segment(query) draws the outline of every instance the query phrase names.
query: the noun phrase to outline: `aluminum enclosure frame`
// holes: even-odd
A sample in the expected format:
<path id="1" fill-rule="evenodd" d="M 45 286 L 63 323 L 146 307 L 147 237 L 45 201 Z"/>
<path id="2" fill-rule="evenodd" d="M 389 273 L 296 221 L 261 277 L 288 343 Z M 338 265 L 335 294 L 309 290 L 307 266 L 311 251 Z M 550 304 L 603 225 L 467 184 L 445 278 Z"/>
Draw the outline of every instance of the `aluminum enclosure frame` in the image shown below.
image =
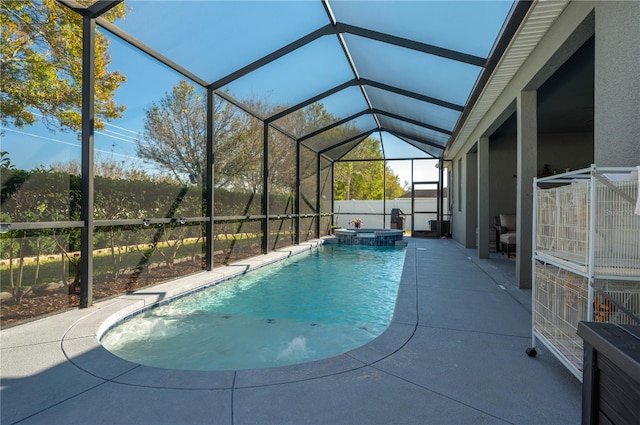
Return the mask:
<path id="1" fill-rule="evenodd" d="M 271 127 L 295 141 L 297 166 L 295 213 L 289 216 L 295 220 L 296 243 L 300 243 L 300 218 L 312 216 L 316 220 L 314 232 L 316 237 L 320 235 L 320 219 L 333 213 L 321 213 L 320 202 L 322 156 L 331 162 L 331 183 L 335 179 L 334 164 L 342 160 L 348 151 L 337 158 L 330 158 L 325 154 L 332 149 L 367 137 L 375 132 L 387 132 L 423 151 L 437 160 L 441 158 L 423 150 L 419 144 L 424 144 L 440 150 L 441 155 L 446 147 L 430 140 L 419 140 L 400 131 L 382 127 L 377 116 L 381 115 L 443 134 L 453 140 L 504 50 L 533 2 L 520 0 L 514 4 L 504 27 L 488 58 L 483 58 L 335 21 L 327 0 L 322 0 L 331 23 L 213 82 L 206 81 L 100 17 L 124 0 L 100 0 L 87 8 L 72 0 L 56 0 L 82 16 L 83 22 L 82 150 L 81 179 L 82 209 L 80 222 L 55 222 L 49 228 L 70 228 L 81 227 L 81 307 L 88 307 L 92 304 L 93 258 L 93 240 L 95 227 L 150 223 L 205 222 L 205 257 L 208 271 L 213 267 L 213 226 L 215 222 L 242 220 L 261 220 L 263 233 L 262 249 L 265 254 L 270 250 L 269 235 L 269 220 L 281 217 L 270 214 L 269 197 L 269 135 Z M 205 184 L 205 217 L 179 218 L 174 217 L 154 218 L 141 218 L 137 220 L 93 220 L 94 191 L 93 176 L 94 154 L 94 90 L 95 35 L 96 25 L 101 27 L 137 49 L 206 89 L 207 93 L 207 152 Z M 340 40 L 354 73 L 354 79 L 314 96 L 272 116 L 263 117 L 230 96 L 217 89 L 325 35 L 335 35 Z M 264 130 L 262 215 L 214 217 L 213 170 L 215 163 L 213 148 L 213 103 L 216 95 L 262 121 Z M 465 106 L 459 105 L 360 77 L 346 47 L 342 34 L 350 34 L 481 67 L 480 75 Z M 370 114 L 377 123 L 377 127 L 346 140 L 337 140 L 329 147 L 315 152 L 316 176 L 316 205 L 312 214 L 300 214 L 301 198 L 300 149 L 304 141 L 347 122 L 346 118 L 298 138 L 278 126 L 275 121 L 341 90 L 358 85 L 367 101 L 369 108 L 349 117 L 351 119 Z M 372 106 L 366 92 L 367 86 L 454 110 L 463 113 L 452 131 Z M 46 223 L 11 223 L 11 229 L 33 229 Z"/>

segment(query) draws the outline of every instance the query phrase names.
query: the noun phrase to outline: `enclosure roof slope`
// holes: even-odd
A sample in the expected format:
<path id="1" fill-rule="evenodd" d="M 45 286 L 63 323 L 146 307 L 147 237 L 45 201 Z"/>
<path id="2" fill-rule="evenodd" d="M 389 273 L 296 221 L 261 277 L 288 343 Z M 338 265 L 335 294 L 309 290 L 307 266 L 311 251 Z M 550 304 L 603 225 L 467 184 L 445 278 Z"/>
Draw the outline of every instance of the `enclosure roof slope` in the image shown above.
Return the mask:
<path id="1" fill-rule="evenodd" d="M 375 135 L 380 141 L 386 159 L 400 159 L 408 156 L 440 158 L 461 120 L 470 108 L 501 54 L 531 5 L 522 1 L 330 1 L 126 1 L 126 18 L 110 23 L 98 16 L 122 1 L 100 1 L 85 8 L 72 0 L 58 1 L 96 19 L 99 26 L 164 63 L 194 82 L 224 95 L 227 100 L 263 119 L 277 129 L 332 160 L 338 160 L 365 138 Z M 293 124 L 292 114 L 309 114 L 323 110 L 322 118 L 300 128 Z M 261 104 L 261 110 L 252 110 L 248 105 Z M 411 149 L 395 149 L 400 144 L 407 144 Z"/>

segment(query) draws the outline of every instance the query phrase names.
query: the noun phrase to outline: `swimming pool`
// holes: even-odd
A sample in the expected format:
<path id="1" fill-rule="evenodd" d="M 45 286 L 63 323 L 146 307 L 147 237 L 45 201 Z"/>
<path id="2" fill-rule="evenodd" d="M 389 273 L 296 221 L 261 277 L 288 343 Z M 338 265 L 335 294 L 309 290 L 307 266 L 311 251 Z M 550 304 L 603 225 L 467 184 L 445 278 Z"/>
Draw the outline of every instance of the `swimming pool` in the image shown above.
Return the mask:
<path id="1" fill-rule="evenodd" d="M 132 362 L 163 368 L 195 370 L 234 370 L 283 366 L 331 357 L 361 346 L 380 335 L 388 326 L 392 317 L 406 249 L 393 247 L 359 247 L 336 245 L 325 245 L 309 252 L 185 296 L 138 314 L 116 325 L 102 336 L 101 343 L 111 352 Z"/>

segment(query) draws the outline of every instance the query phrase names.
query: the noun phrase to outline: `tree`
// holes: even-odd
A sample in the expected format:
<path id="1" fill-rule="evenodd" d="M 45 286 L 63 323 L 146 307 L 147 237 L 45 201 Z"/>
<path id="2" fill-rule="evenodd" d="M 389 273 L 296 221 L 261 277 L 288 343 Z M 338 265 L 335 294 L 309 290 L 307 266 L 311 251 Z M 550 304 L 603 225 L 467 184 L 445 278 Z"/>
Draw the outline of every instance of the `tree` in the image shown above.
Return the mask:
<path id="1" fill-rule="evenodd" d="M 153 102 L 150 108 L 145 111 L 146 116 L 145 120 L 143 137 L 137 139 L 137 153 L 140 158 L 147 159 L 158 164 L 167 169 L 178 179 L 184 181 L 185 177 L 191 176 L 195 178 L 205 176 L 206 158 L 206 101 L 202 95 L 196 91 L 195 86 L 183 80 L 157 102 Z"/>
<path id="2" fill-rule="evenodd" d="M 386 182 L 386 199 L 394 199 L 399 197 L 405 192 L 405 188 L 401 185 L 399 176 L 395 174 L 389 166 L 385 166 Z"/>
<path id="3" fill-rule="evenodd" d="M 61 128 L 79 129 L 81 125 L 82 51 L 82 19 L 78 14 L 52 0 L 31 1 L 13 0 L 0 0 L 0 25 L 2 29 L 0 43 L 0 77 L 2 109 L 1 122 L 3 126 L 10 125 L 20 128 L 38 121 L 34 109 L 42 115 L 42 122 L 51 130 Z M 126 107 L 117 105 L 113 98 L 114 92 L 127 78 L 118 72 L 109 72 L 108 67 L 111 61 L 108 51 L 109 39 L 96 31 L 95 64 L 95 127 L 100 129 L 104 127 L 103 121 L 119 117 Z M 124 17 L 126 8 L 121 3 L 102 17 L 110 21 Z"/>
<path id="4" fill-rule="evenodd" d="M 15 169 L 15 167 L 11 162 L 11 161 L 8 155 L 10 153 L 6 151 L 1 151 L 0 154 L 0 170 L 10 170 Z"/>
<path id="5" fill-rule="evenodd" d="M 390 167 L 383 162 L 383 157 L 379 143 L 373 139 L 367 138 L 351 151 L 348 158 L 352 160 L 365 159 L 375 159 L 371 161 L 346 161 L 337 163 L 335 169 L 335 181 L 334 196 L 336 200 L 344 200 L 355 199 L 368 200 L 383 199 L 384 195 L 388 200 L 400 196 L 403 192 L 398 176 L 394 174 Z M 385 179 L 386 174 L 386 194 L 383 194 Z"/>
<path id="6" fill-rule="evenodd" d="M 201 184 L 206 171 L 206 99 L 202 92 L 198 91 L 194 85 L 183 80 L 176 85 L 157 102 L 153 102 L 150 108 L 145 111 L 145 131 L 137 141 L 137 156 L 157 164 L 162 168 L 169 171 L 177 178 L 184 182 L 190 178 Z M 258 193 L 263 185 L 263 126 L 261 121 L 217 96 L 214 103 L 213 133 L 215 161 L 214 172 L 214 187 L 234 191 Z M 274 171 L 280 161 L 285 159 L 282 138 L 272 134 L 271 147 L 278 161 L 272 161 Z M 264 101 L 250 99 L 244 103 L 249 108 L 257 113 L 267 116 L 270 112 L 269 107 Z M 290 176 L 283 176 L 284 170 L 280 167 L 271 175 L 271 179 L 284 178 L 290 181 Z M 295 157 L 295 149 L 289 149 L 288 155 Z M 295 176 L 295 166 L 290 172 Z"/>
<path id="7" fill-rule="evenodd" d="M 201 184 L 206 171 L 206 99 L 202 92 L 189 82 L 181 81 L 145 112 L 145 131 L 137 141 L 138 156 L 155 163 L 185 183 L 189 175 Z M 263 185 L 263 122 L 216 96 L 214 104 L 214 187 L 232 192 L 260 193 Z M 271 193 L 287 195 L 291 193 L 296 180 L 296 142 L 272 128 L 269 135 L 269 185 Z M 344 176 L 348 181 L 355 180 L 354 192 L 337 190 L 337 200 L 341 196 L 355 195 L 364 199 L 382 199 L 384 173 L 387 179 L 387 197 L 396 197 L 403 193 L 397 177 L 389 167 L 381 167 L 379 163 L 372 162 L 359 164 L 358 171 Z M 316 103 L 282 117 L 275 124 L 298 136 L 309 133 L 338 120 L 327 112 L 322 104 Z M 316 169 L 315 151 L 303 148 L 302 155 L 301 183 L 303 194 L 316 191 L 315 177 Z M 345 140 L 361 132 L 355 125 L 345 125 L 328 130 L 315 137 L 312 143 L 315 147 L 329 145 L 336 140 Z M 366 139 L 354 151 L 353 158 L 382 158 L 380 144 L 372 139 Z M 270 116 L 284 107 L 270 107 L 267 102 L 256 98 L 242 101 L 247 108 L 262 116 Z"/>
<path id="8" fill-rule="evenodd" d="M 215 156 L 214 179 L 216 187 L 223 187 L 233 191 L 256 193 L 261 192 L 263 185 L 263 162 L 264 130 L 262 122 L 253 116 L 226 102 L 220 102 L 225 104 L 227 109 L 234 114 L 223 131 L 214 131 L 214 150 Z M 269 115 L 269 107 L 266 102 L 256 99 L 250 99 L 244 103 L 249 109 L 264 116 Z"/>
<path id="9" fill-rule="evenodd" d="M 144 133 L 137 140 L 137 156 L 155 163 L 172 174 L 181 181 L 194 180 L 201 184 L 206 173 L 206 99 L 202 92 L 197 91 L 195 86 L 183 80 L 176 85 L 157 102 L 153 102 L 150 108 L 145 111 Z M 237 130 L 239 118 L 230 104 L 216 99 L 214 106 L 214 152 L 225 152 L 216 159 L 215 171 L 215 187 L 223 187 L 247 166 L 245 162 L 255 160 L 255 151 L 242 154 L 242 150 L 246 150 L 246 140 L 237 140 L 243 137 Z"/>

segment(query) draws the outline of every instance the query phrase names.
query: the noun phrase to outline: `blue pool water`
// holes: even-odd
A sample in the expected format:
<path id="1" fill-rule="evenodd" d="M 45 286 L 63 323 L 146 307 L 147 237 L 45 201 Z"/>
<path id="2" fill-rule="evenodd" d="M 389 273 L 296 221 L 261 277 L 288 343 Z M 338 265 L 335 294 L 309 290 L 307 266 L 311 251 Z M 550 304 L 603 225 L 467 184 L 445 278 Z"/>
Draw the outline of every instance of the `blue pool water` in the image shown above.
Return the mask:
<path id="1" fill-rule="evenodd" d="M 101 342 L 109 351 L 132 362 L 163 368 L 197 370 L 234 370 L 288 365 L 331 357 L 363 345 L 381 334 L 389 325 L 393 312 L 406 249 L 391 247 L 360 247 L 328 245 L 312 251 L 202 290 L 134 316 L 112 328 L 102 337 Z"/>

